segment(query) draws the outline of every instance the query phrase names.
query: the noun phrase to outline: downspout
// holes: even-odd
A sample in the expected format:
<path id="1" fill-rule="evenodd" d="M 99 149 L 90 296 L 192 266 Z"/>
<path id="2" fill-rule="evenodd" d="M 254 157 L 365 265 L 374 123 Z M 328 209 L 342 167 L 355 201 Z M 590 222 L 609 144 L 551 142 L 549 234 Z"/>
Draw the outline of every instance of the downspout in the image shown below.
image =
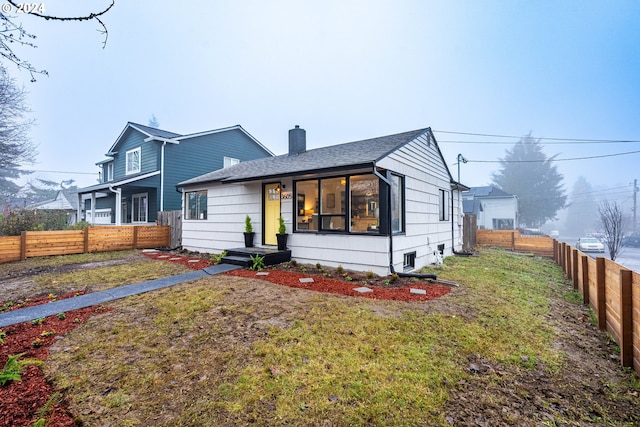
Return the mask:
<path id="1" fill-rule="evenodd" d="M 160 211 L 164 211 L 164 182 L 165 176 L 164 172 L 165 160 L 165 147 L 167 142 L 165 141 L 164 141 L 161 147 L 161 171 L 160 194 Z"/>
<path id="2" fill-rule="evenodd" d="M 389 179 L 378 172 L 374 161 L 373 168 L 373 173 L 387 184 L 387 207 L 386 211 L 389 237 L 389 269 L 392 274 L 396 274 L 400 277 L 409 277 L 429 279 L 437 279 L 437 276 L 433 274 L 424 274 L 410 273 L 396 272 L 393 265 L 393 236 L 392 223 L 391 200 L 391 182 Z"/>
<path id="3" fill-rule="evenodd" d="M 110 191 L 116 194 L 115 208 L 115 225 L 121 225 L 122 220 L 121 217 L 121 188 L 119 188 L 115 189 L 114 187 L 110 185 L 109 188 Z"/>

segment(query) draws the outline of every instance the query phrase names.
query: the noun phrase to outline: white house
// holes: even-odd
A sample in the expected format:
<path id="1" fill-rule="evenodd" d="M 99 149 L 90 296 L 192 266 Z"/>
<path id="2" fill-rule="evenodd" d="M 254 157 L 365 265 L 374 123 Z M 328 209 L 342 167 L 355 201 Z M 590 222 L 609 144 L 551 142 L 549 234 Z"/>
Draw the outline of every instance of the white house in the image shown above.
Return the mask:
<path id="1" fill-rule="evenodd" d="M 289 131 L 289 154 L 247 161 L 181 182 L 177 186 L 183 193 L 183 207 L 182 242 L 185 249 L 214 253 L 242 246 L 245 216 L 249 215 L 253 221 L 257 244 L 264 247 L 275 245 L 279 216 L 283 217 L 287 228 L 289 249 L 293 258 L 302 263 L 318 263 L 334 267 L 341 265 L 347 269 L 372 272 L 382 275 L 416 270 L 460 249 L 462 245 L 462 217 L 459 211 L 461 192 L 469 188 L 454 181 L 430 128 L 310 150 L 306 150 L 306 131 L 297 126 Z"/>
<path id="2" fill-rule="evenodd" d="M 484 186 L 482 187 L 472 187 L 463 193 L 463 210 L 465 214 L 474 214 L 477 218 L 477 226 L 479 229 L 502 230 L 513 230 L 517 228 L 518 222 L 518 200 L 516 195 L 509 194 L 494 186 Z"/>
<path id="3" fill-rule="evenodd" d="M 77 197 L 76 193 L 65 189 L 63 190 L 58 190 L 55 197 L 53 199 L 41 202 L 28 206 L 27 209 L 40 210 L 52 210 L 67 211 L 67 225 L 74 225 L 78 220 L 77 212 L 78 208 Z"/>

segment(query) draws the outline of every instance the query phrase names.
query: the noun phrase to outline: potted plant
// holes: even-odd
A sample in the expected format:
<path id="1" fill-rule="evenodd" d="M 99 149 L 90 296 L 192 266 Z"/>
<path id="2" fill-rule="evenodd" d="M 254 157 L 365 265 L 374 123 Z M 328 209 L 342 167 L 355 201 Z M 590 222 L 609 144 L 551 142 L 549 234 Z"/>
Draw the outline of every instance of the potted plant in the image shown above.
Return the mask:
<path id="1" fill-rule="evenodd" d="M 284 220 L 280 215 L 279 219 L 279 224 L 278 233 L 276 234 L 277 240 L 278 250 L 285 250 L 287 246 L 287 239 L 288 235 L 286 233 L 286 228 Z"/>
<path id="2" fill-rule="evenodd" d="M 254 240 L 255 232 L 253 232 L 253 229 L 250 216 L 248 214 L 245 219 L 245 230 L 244 235 L 245 247 L 253 247 L 254 245 Z"/>

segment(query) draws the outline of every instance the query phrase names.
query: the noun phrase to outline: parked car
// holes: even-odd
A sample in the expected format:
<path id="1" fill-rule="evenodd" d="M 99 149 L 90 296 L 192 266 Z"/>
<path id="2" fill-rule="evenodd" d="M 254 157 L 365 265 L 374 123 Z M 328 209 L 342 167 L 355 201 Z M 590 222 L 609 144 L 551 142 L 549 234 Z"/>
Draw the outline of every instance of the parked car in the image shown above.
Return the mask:
<path id="1" fill-rule="evenodd" d="M 604 245 L 601 241 L 596 238 L 592 237 L 583 237 L 577 240 L 576 247 L 577 249 L 584 252 L 599 252 L 604 253 L 605 249 Z"/>
<path id="2" fill-rule="evenodd" d="M 623 238 L 621 244 L 626 247 L 632 247 L 636 248 L 640 247 L 640 237 L 638 236 L 629 236 Z"/>

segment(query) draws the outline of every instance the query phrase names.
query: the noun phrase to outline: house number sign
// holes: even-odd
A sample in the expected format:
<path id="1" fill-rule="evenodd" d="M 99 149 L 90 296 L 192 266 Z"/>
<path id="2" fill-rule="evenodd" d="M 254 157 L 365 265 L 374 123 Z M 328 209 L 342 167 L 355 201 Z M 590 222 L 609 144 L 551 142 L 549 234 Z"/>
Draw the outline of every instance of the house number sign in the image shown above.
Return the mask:
<path id="1" fill-rule="evenodd" d="M 291 200 L 292 198 L 292 192 L 282 192 L 281 195 L 281 199 L 284 200 Z"/>

